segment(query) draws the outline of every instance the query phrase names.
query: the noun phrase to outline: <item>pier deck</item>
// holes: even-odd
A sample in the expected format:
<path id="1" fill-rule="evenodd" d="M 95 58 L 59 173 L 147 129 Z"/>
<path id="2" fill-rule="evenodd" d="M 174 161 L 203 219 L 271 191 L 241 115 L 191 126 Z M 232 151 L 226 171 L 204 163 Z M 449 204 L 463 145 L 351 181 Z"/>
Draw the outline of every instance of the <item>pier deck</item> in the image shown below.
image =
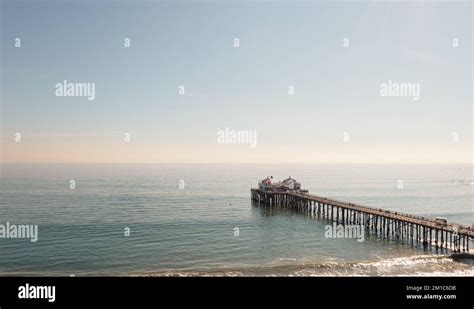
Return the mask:
<path id="1" fill-rule="evenodd" d="M 383 237 L 419 242 L 426 246 L 434 246 L 442 249 L 444 248 L 453 250 L 455 252 L 469 252 L 469 241 L 474 238 L 474 230 L 467 226 L 452 223 L 446 224 L 441 224 L 432 219 L 419 216 L 346 202 L 297 191 L 277 192 L 264 191 L 256 188 L 251 188 L 251 194 L 253 200 L 266 205 L 296 207 L 320 218 L 328 219 L 343 224 L 363 224 L 366 228 Z"/>

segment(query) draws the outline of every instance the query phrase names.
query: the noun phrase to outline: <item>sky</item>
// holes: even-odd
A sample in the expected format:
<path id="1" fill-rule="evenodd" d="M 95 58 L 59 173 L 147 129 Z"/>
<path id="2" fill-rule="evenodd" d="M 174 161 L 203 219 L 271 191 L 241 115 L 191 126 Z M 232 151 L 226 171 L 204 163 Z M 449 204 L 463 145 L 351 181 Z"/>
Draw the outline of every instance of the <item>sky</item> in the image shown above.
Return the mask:
<path id="1" fill-rule="evenodd" d="M 473 163 L 472 1 L 426 1 L 224 1 L 19 1 L 1 0 L 1 163 Z M 79 96 L 56 96 L 56 84 L 66 80 L 72 83 L 95 83 L 95 100 Z M 380 96 L 380 86 L 387 82 L 419 84 L 420 100 L 408 96 Z M 255 148 L 250 143 L 218 142 L 218 134 L 226 131 L 256 133 Z M 21 47 L 15 46 L 16 38 L 21 38 Z M 125 38 L 130 38 L 130 47 L 124 46 Z M 184 95 L 178 91 L 184 85 Z"/>

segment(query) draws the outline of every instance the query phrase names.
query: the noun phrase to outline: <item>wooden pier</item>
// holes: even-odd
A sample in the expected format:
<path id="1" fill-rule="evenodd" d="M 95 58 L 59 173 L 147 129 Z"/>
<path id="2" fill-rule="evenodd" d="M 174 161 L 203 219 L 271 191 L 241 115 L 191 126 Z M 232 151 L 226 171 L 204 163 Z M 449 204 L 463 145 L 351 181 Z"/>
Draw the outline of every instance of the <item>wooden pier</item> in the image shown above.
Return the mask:
<path id="1" fill-rule="evenodd" d="M 273 192 L 254 188 L 250 190 L 252 199 L 258 203 L 276 207 L 280 206 L 291 207 L 306 212 L 312 216 L 346 225 L 355 224 L 364 225 L 366 230 L 382 238 L 405 241 L 412 244 L 421 244 L 425 247 L 432 247 L 449 250 L 453 252 L 469 252 L 469 241 L 474 238 L 474 231 L 469 227 L 457 224 L 440 224 L 436 220 L 423 217 L 345 202 L 297 191 Z"/>

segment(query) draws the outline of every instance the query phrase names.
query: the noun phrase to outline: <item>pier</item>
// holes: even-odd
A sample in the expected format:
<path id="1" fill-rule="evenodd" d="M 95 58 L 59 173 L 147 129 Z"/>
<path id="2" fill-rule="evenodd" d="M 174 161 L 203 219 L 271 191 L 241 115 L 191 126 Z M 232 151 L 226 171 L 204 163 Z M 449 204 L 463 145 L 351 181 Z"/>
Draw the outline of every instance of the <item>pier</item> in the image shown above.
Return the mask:
<path id="1" fill-rule="evenodd" d="M 273 185 L 268 177 L 259 183 L 259 188 L 251 188 L 251 197 L 256 203 L 270 206 L 294 208 L 317 218 L 324 219 L 344 225 L 363 225 L 367 231 L 381 238 L 404 241 L 413 245 L 421 244 L 425 247 L 432 247 L 443 250 L 450 250 L 454 252 L 469 252 L 469 241 L 474 238 L 474 231 L 471 227 L 453 223 L 449 223 L 445 220 L 433 219 L 356 204 L 310 194 L 300 188 L 300 184 L 290 177 Z"/>

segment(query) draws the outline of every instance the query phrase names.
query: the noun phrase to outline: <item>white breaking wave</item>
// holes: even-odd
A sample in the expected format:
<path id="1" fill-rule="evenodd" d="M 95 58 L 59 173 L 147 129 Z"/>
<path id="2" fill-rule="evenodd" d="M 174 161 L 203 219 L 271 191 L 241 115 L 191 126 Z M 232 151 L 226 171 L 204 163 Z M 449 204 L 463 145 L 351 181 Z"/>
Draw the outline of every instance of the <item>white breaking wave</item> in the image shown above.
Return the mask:
<path id="1" fill-rule="evenodd" d="M 401 257 L 386 259 L 382 259 L 372 262 L 354 262 L 356 263 L 331 261 L 320 263 L 309 263 L 306 261 L 303 265 L 299 259 L 289 258 L 279 258 L 276 260 L 285 262 L 296 261 L 300 261 L 298 263 L 279 265 L 272 263 L 266 266 L 237 269 L 216 269 L 209 271 L 172 271 L 143 274 L 139 275 L 152 276 L 192 276 L 234 277 L 237 276 L 327 276 L 331 277 L 338 276 L 474 276 L 474 263 L 472 260 L 465 263 L 455 261 L 448 256 L 444 255 L 416 255 L 418 256 Z"/>

